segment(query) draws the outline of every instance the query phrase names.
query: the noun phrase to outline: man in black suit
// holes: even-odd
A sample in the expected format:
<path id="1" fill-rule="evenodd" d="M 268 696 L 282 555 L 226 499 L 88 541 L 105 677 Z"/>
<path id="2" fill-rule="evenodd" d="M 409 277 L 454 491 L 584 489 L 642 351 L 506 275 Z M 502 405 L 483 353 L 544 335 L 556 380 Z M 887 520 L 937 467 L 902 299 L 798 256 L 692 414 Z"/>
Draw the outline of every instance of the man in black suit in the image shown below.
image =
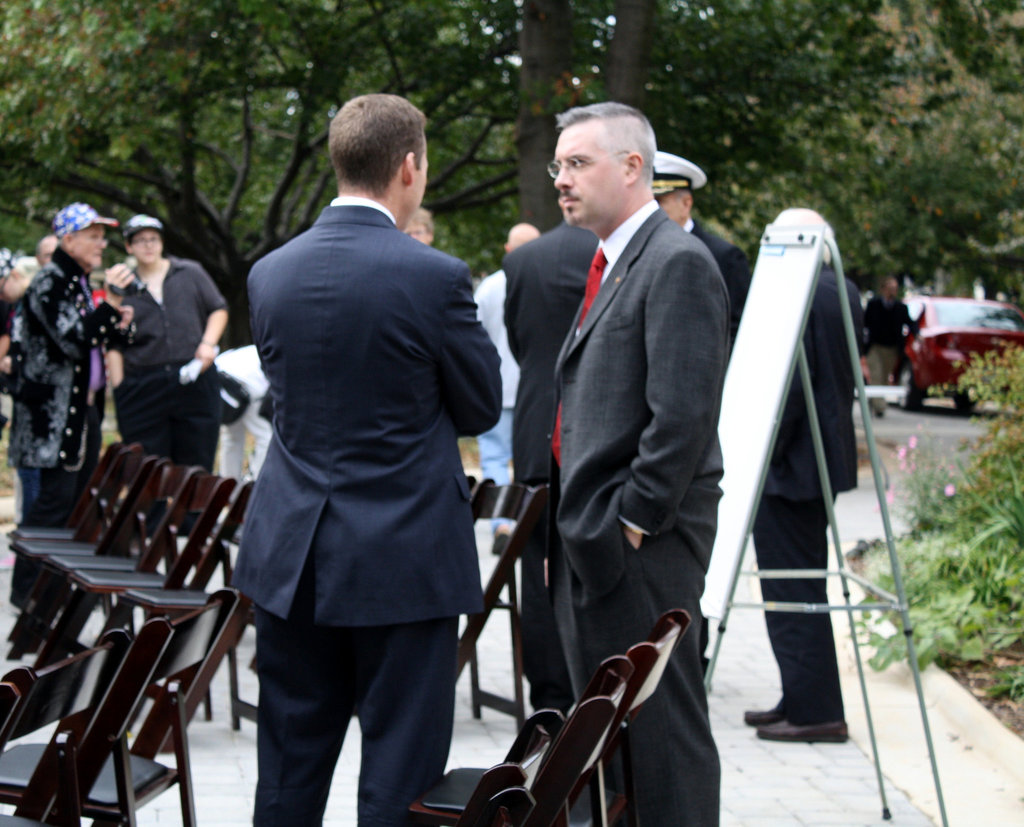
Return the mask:
<path id="1" fill-rule="evenodd" d="M 555 415 L 554 369 L 556 358 L 583 297 L 588 268 L 598 242 L 592 231 L 563 224 L 505 256 L 503 266 L 507 281 L 505 308 L 505 321 L 510 349 L 519 366 L 520 375 L 513 420 L 513 463 L 518 481 L 534 486 L 550 482 L 551 450 L 551 430 Z M 522 555 L 523 670 L 530 684 L 530 701 L 534 709 L 547 708 L 567 709 L 575 699 L 545 583 L 545 566 L 548 542 L 558 542 L 557 535 L 549 536 L 546 512 L 530 536 Z"/>
<path id="2" fill-rule="evenodd" d="M 653 191 L 659 205 L 668 213 L 670 218 L 705 244 L 711 252 L 722 274 L 728 291 L 730 306 L 730 346 L 735 339 L 749 289 L 751 278 L 749 263 L 741 249 L 704 228 L 691 215 L 694 201 L 693 190 L 703 187 L 707 181 L 707 176 L 701 168 L 685 158 L 658 150 L 655 156 Z"/>
<path id="3" fill-rule="evenodd" d="M 406 825 L 408 805 L 444 772 L 452 734 L 458 615 L 483 610 L 468 485 L 457 444 L 459 434 L 478 434 L 496 423 L 502 406 L 498 356 L 476 315 L 467 265 L 400 232 L 422 199 L 428 173 L 423 114 L 400 96 L 368 95 L 349 100 L 331 123 L 328 143 L 340 193 L 310 229 L 256 263 L 248 279 L 253 337 L 271 387 L 274 435 L 254 491 L 233 583 L 255 602 L 260 692 L 258 728 L 259 773 L 254 822 L 257 827 L 320 825 L 336 761 L 353 711 L 359 716 L 362 744 L 358 813 L 360 827 Z"/>
<path id="4" fill-rule="evenodd" d="M 562 542 L 549 564 L 555 614 L 575 688 L 580 689 L 601 660 L 646 638 L 659 615 L 672 608 L 683 608 L 696 617 L 716 531 L 722 462 L 717 430 L 728 349 L 728 300 L 721 274 L 707 247 L 674 223 L 656 203 L 651 188 L 656 139 L 647 118 L 631 107 L 611 102 L 571 109 L 557 118 L 561 131 L 550 168 L 567 222 L 593 231 L 601 242 L 590 269 L 584 300 L 559 353 L 555 368 L 560 406 L 552 442 L 559 465 L 556 521 Z M 697 634 L 685 635 L 666 667 L 659 686 L 630 730 L 639 821 L 651 825 L 718 825 L 720 764 L 709 722 Z"/>
<path id="5" fill-rule="evenodd" d="M 790 386 L 753 531 L 759 569 L 826 569 L 828 564 L 827 513 L 818 472 L 806 400 L 798 371 Z M 772 647 L 780 671 L 783 697 L 773 709 L 745 712 L 744 722 L 757 728 L 758 737 L 766 740 L 844 742 L 847 733 L 830 615 L 767 611 L 766 622 Z M 803 339 L 810 372 L 816 412 L 823 436 L 830 484 L 834 494 L 857 486 L 857 450 L 852 416 L 855 382 L 841 312 L 838 281 L 826 246 L 826 259 L 819 276 Z M 761 579 L 763 599 L 769 601 L 827 604 L 826 583 L 823 578 Z M 833 232 L 818 213 L 805 209 L 785 210 L 772 225 L 824 226 L 827 237 Z M 859 293 L 848 279 L 845 284 L 856 332 L 861 330 L 863 321 Z"/>

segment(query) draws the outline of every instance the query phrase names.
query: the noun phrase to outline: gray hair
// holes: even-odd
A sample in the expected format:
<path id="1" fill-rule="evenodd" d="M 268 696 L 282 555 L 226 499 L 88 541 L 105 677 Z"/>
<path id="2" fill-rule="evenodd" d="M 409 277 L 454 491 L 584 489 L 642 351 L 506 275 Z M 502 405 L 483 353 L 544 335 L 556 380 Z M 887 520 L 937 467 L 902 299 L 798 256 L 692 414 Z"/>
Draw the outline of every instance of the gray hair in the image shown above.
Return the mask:
<path id="1" fill-rule="evenodd" d="M 622 151 L 639 153 L 643 161 L 643 179 L 649 186 L 653 180 L 655 152 L 657 148 L 655 134 L 647 118 L 636 108 L 617 102 L 604 102 L 572 108 L 556 116 L 556 124 L 559 131 L 590 120 L 617 121 L 615 130 L 605 128 L 607 142 L 601 145 L 611 153 Z"/>

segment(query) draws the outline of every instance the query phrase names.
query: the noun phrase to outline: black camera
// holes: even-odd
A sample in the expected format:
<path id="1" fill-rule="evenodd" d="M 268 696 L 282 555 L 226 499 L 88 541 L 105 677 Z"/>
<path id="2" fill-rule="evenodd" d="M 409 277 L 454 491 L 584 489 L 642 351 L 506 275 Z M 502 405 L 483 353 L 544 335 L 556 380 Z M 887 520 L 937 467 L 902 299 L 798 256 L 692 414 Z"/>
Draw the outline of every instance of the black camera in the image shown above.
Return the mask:
<path id="1" fill-rule="evenodd" d="M 115 295 L 122 296 L 136 296 L 146 291 L 146 285 L 138 276 L 134 276 L 133 281 L 124 287 L 120 287 L 112 284 L 108 286 Z"/>

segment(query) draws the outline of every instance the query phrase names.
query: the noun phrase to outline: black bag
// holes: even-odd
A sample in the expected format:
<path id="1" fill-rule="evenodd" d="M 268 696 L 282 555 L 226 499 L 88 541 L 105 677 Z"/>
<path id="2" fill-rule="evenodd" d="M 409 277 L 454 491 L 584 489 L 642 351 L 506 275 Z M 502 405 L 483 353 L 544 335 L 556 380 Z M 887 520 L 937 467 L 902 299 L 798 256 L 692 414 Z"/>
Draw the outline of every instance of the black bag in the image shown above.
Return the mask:
<path id="1" fill-rule="evenodd" d="M 222 402 L 222 411 L 221 420 L 222 424 L 229 425 L 234 423 L 244 414 L 250 403 L 250 395 L 242 383 L 228 374 L 219 371 L 220 385 L 220 395 Z"/>

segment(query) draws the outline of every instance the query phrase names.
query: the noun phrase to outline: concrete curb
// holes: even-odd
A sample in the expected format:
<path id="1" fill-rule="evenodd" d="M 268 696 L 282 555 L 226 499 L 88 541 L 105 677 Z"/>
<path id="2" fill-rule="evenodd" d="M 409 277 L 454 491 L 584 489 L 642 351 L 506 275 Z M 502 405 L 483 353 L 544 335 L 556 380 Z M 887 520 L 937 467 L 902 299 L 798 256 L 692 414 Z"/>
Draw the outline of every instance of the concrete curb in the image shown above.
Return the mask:
<path id="1" fill-rule="evenodd" d="M 954 678 L 932 664 L 921 672 L 922 688 L 948 824 L 1024 824 L 1024 741 L 1005 726 Z M 936 823 L 942 823 L 913 674 L 907 662 L 897 663 L 878 673 L 867 662 L 871 650 L 861 646 L 868 700 L 877 741 L 882 772 L 888 780 L 907 795 L 911 802 Z M 871 746 L 848 622 L 834 623 L 847 721 L 853 739 L 870 759 Z"/>

